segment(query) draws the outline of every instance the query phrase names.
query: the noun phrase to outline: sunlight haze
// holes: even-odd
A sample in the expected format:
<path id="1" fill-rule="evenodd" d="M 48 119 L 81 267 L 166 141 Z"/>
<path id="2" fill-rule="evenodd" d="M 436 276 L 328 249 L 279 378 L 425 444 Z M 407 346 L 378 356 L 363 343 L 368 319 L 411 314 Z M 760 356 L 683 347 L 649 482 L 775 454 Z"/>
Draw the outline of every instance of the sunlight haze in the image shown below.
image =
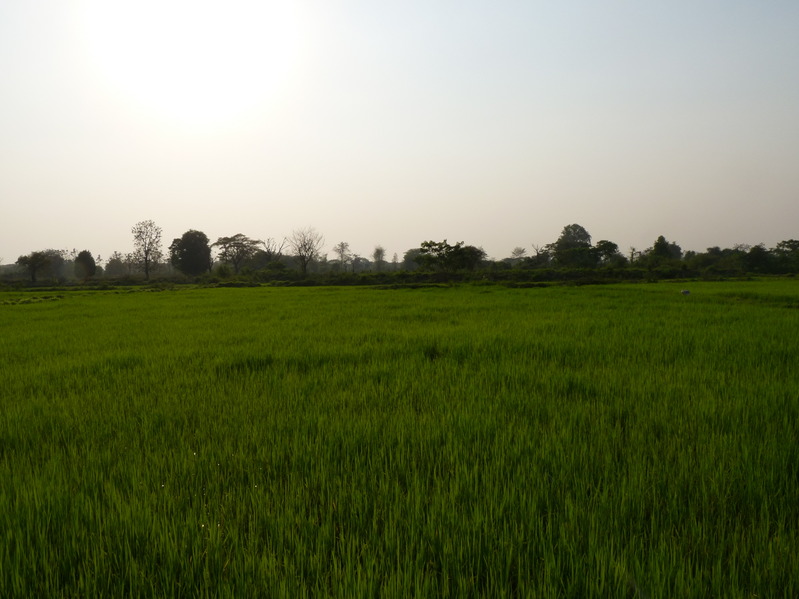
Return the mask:
<path id="1" fill-rule="evenodd" d="M 164 247 L 190 228 L 204 231 L 211 239 L 240 233 L 256 238 L 281 238 L 310 225 L 324 235 L 327 254 L 342 240 L 363 257 L 382 244 L 389 259 L 429 239 L 480 245 L 494 259 L 506 258 L 514 247 L 552 243 L 566 224 L 579 223 L 597 240 L 612 239 L 625 254 L 630 246 L 645 249 L 661 234 L 687 251 L 799 238 L 799 4 L 787 1 L 634 3 L 621 1 L 376 3 L 359 0 L 305 1 L 191 1 L 11 0 L 0 6 L 0 259 L 7 265 L 23 254 L 47 248 L 89 250 L 96 256 L 131 251 L 131 226 L 149 218 L 162 228 Z"/>

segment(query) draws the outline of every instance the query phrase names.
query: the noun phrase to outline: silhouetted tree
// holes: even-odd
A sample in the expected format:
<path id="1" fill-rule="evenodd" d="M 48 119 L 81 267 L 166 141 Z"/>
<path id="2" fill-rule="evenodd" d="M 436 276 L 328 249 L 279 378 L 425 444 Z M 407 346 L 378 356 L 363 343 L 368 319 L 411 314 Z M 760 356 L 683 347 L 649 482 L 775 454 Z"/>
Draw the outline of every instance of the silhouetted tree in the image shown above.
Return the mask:
<path id="1" fill-rule="evenodd" d="M 146 280 L 149 280 L 150 270 L 162 260 L 161 240 L 162 230 L 151 220 L 146 220 L 138 223 L 131 230 L 134 240 L 134 250 L 133 255 L 135 260 L 142 268 L 144 272 Z"/>
<path id="2" fill-rule="evenodd" d="M 533 244 L 532 247 L 534 255 L 524 258 L 523 259 L 522 264 L 524 268 L 545 268 L 551 266 L 552 260 L 552 244 L 541 246 L 537 244 Z"/>
<path id="3" fill-rule="evenodd" d="M 486 257 L 484 249 L 469 245 L 465 245 L 460 241 L 449 253 L 447 257 L 448 269 L 454 271 L 463 270 L 474 271 Z"/>
<path id="4" fill-rule="evenodd" d="M 620 253 L 618 245 L 616 243 L 606 240 L 600 240 L 595 246 L 595 250 L 602 265 L 622 267 L 626 265 L 627 259 Z"/>
<path id="5" fill-rule="evenodd" d="M 93 277 L 97 271 L 97 266 L 95 260 L 90 251 L 84 250 L 77 254 L 74 261 L 74 270 L 76 278 L 83 280 Z"/>
<path id="6" fill-rule="evenodd" d="M 569 267 L 591 268 L 597 265 L 599 257 L 597 253 L 591 246 L 591 237 L 585 228 L 578 224 L 572 224 L 564 227 L 559 238 L 549 248 L 558 266 Z"/>
<path id="7" fill-rule="evenodd" d="M 211 246 L 220 248 L 218 257 L 221 261 L 233 266 L 234 271 L 237 275 L 243 263 L 255 255 L 263 241 L 252 239 L 240 233 L 230 237 L 221 237 Z"/>
<path id="8" fill-rule="evenodd" d="M 110 277 L 116 277 L 123 276 L 125 272 L 124 255 L 117 251 L 114 251 L 109 258 L 105 267 L 105 276 Z"/>
<path id="9" fill-rule="evenodd" d="M 666 264 L 666 263 L 679 261 L 682 257 L 682 249 L 676 243 L 667 241 L 664 236 L 660 235 L 655 242 L 652 247 L 645 251 L 646 261 L 650 267 L 654 267 Z"/>
<path id="10" fill-rule="evenodd" d="M 762 242 L 761 243 L 750 247 L 746 255 L 742 258 L 744 266 L 749 272 L 766 273 L 770 272 L 772 267 L 773 257 Z"/>
<path id="11" fill-rule="evenodd" d="M 341 241 L 333 247 L 333 251 L 338 258 L 338 262 L 340 266 L 341 271 L 346 271 L 346 266 L 352 258 L 349 248 L 349 244 L 347 242 Z"/>
<path id="12" fill-rule="evenodd" d="M 403 253 L 402 268 L 405 270 L 416 270 L 422 266 L 421 257 L 422 257 L 421 248 L 412 248 Z"/>
<path id="13" fill-rule="evenodd" d="M 799 272 L 799 240 L 792 239 L 779 242 L 772 252 L 779 266 L 781 272 Z"/>
<path id="14" fill-rule="evenodd" d="M 206 272 L 210 272 L 212 264 L 211 257 L 211 249 L 209 245 L 209 240 L 205 233 L 195 230 L 189 230 L 183 234 L 181 238 L 175 238 L 169 248 L 171 264 L 180 271 L 191 276 L 196 276 Z"/>
<path id="15" fill-rule="evenodd" d="M 25 268 L 28 272 L 31 278 L 32 283 L 37 283 L 37 273 L 50 264 L 50 257 L 45 251 L 36 251 L 27 255 L 21 256 L 17 259 L 16 264 Z"/>
<path id="16" fill-rule="evenodd" d="M 485 252 L 480 248 L 464 245 L 464 242 L 458 242 L 454 246 L 447 243 L 446 238 L 443 242 L 426 241 L 422 243 L 416 261 L 425 268 L 452 272 L 460 270 L 474 270 L 485 257 Z"/>
<path id="17" fill-rule="evenodd" d="M 385 250 L 382 246 L 378 245 L 374 249 L 372 256 L 375 265 L 376 271 L 381 271 L 383 265 L 385 261 Z"/>
<path id="18" fill-rule="evenodd" d="M 309 227 L 307 228 L 295 230 L 288 239 L 289 246 L 299 262 L 303 276 L 307 275 L 307 268 L 310 262 L 317 258 L 324 244 L 324 237 L 313 228 Z"/>
<path id="19" fill-rule="evenodd" d="M 272 238 L 269 238 L 261 242 L 262 248 L 259 248 L 251 258 L 245 262 L 250 265 L 255 269 L 260 269 L 279 270 L 284 267 L 281 263 L 286 240 L 278 241 Z"/>
<path id="20" fill-rule="evenodd" d="M 276 262 L 281 259 L 286 243 L 285 237 L 279 242 L 272 238 L 267 238 L 266 240 L 261 242 L 263 246 L 263 251 L 264 258 L 267 264 Z"/>

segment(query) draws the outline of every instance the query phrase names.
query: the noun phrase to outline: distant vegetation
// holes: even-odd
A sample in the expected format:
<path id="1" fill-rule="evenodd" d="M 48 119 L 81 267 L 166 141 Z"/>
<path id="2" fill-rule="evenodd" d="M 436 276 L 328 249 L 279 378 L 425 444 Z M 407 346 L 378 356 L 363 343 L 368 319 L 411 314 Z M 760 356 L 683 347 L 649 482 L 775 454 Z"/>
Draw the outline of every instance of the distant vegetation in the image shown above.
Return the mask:
<path id="1" fill-rule="evenodd" d="M 0 597 L 569 597 L 726 598 L 799 596 L 799 368 L 799 280 L 785 279 L 763 282 L 691 283 L 689 296 L 676 284 L 511 289 L 493 285 L 446 286 L 392 291 L 372 288 L 216 289 L 181 287 L 156 294 L 157 286 L 76 293 L 7 290 L 0 299 L 2 385 L 0 416 Z"/>
<path id="2" fill-rule="evenodd" d="M 730 248 L 710 247 L 704 252 L 683 251 L 678 244 L 659 235 L 651 247 L 622 252 L 616 243 L 603 239 L 593 244 L 589 233 L 579 224 L 566 225 L 557 240 L 546 245 L 514 248 L 509 257 L 498 260 L 488 259 L 482 248 L 461 242 L 427 240 L 406 251 L 401 258 L 396 254 L 388 261 L 384 247 L 377 245 L 369 258 L 353 254 L 346 240 L 332 245 L 332 259 L 324 252 L 324 237 L 313 228 L 299 229 L 283 240 L 251 238 L 241 233 L 219 238 L 214 243 L 201 231 L 189 230 L 170 244 L 167 254 L 163 252 L 160 228 L 152 221 L 142 221 L 132 228 L 134 250 L 129 253 L 114 252 L 104 263 L 89 251 L 42 249 L 19 257 L 14 264 L 0 268 L 0 281 L 48 285 L 69 283 L 112 282 L 135 283 L 153 278 L 175 282 L 228 283 L 374 284 L 474 280 L 504 281 L 510 284 L 555 281 L 583 282 L 693 278 L 713 279 L 746 275 L 799 274 L 799 240 L 785 240 L 770 248 L 740 244 Z"/>

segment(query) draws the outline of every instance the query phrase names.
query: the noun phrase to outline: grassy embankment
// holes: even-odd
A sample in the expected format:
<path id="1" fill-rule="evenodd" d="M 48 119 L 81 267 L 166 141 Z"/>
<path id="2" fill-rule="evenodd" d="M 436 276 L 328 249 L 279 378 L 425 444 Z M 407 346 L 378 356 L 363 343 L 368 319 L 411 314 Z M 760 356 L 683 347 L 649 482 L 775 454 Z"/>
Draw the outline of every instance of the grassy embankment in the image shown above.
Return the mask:
<path id="1" fill-rule="evenodd" d="M 492 287 L 404 290 L 346 289 L 197 289 L 158 293 L 71 292 L 39 302 L 36 294 L 8 293 L 0 297 L 0 596 L 72 596 L 603 597 L 794 597 L 799 593 L 799 282 L 693 283 L 688 297 L 673 284 L 515 290 Z"/>

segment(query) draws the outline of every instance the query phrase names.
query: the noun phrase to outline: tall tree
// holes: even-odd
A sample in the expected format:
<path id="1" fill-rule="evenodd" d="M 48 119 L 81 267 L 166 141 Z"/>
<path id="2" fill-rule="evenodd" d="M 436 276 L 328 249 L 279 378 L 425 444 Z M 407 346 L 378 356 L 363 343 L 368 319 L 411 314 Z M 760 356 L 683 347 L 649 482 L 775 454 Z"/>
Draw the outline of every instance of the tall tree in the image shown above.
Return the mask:
<path id="1" fill-rule="evenodd" d="M 181 238 L 174 239 L 169 249 L 170 253 L 170 260 L 173 266 L 185 274 L 192 276 L 196 276 L 211 270 L 211 250 L 208 237 L 202 231 L 190 230 L 183 234 Z"/>
<path id="2" fill-rule="evenodd" d="M 565 250 L 577 248 L 586 248 L 591 247 L 591 236 L 585 228 L 578 224 L 571 224 L 564 227 L 559 238 L 554 244 L 556 250 Z"/>
<path id="3" fill-rule="evenodd" d="M 588 268 L 596 266 L 598 260 L 598 256 L 591 246 L 591 237 L 585 228 L 578 224 L 571 224 L 564 227 L 559 238 L 551 247 L 556 264 L 560 266 Z"/>
<path id="4" fill-rule="evenodd" d="M 240 233 L 230 237 L 221 237 L 211 246 L 220 248 L 219 255 L 220 260 L 233 266 L 235 274 L 238 274 L 241 267 L 244 263 L 255 255 L 263 241 L 250 238 Z"/>
<path id="5" fill-rule="evenodd" d="M 324 237 L 313 228 L 309 227 L 307 228 L 295 230 L 288 239 L 289 247 L 300 263 L 302 275 L 307 275 L 307 268 L 311 261 L 317 258 L 321 250 L 324 243 Z"/>
<path id="6" fill-rule="evenodd" d="M 138 222 L 131 230 L 134 240 L 134 258 L 141 266 L 144 272 L 146 280 L 149 280 L 150 270 L 160 262 L 163 256 L 161 246 L 161 242 L 162 230 L 151 220 L 146 220 Z"/>
<path id="7" fill-rule="evenodd" d="M 344 271 L 346 270 L 346 264 L 351 260 L 352 256 L 349 249 L 349 245 L 347 242 L 341 241 L 333 247 L 333 252 L 337 255 L 341 270 Z"/>
<path id="8" fill-rule="evenodd" d="M 372 256 L 375 264 L 376 270 L 381 271 L 383 265 L 385 261 L 385 250 L 382 246 L 378 245 L 374 249 Z"/>
<path id="9" fill-rule="evenodd" d="M 77 254 L 74 260 L 74 270 L 76 278 L 83 280 L 93 277 L 97 271 L 97 266 L 95 260 L 90 251 L 84 250 Z"/>

